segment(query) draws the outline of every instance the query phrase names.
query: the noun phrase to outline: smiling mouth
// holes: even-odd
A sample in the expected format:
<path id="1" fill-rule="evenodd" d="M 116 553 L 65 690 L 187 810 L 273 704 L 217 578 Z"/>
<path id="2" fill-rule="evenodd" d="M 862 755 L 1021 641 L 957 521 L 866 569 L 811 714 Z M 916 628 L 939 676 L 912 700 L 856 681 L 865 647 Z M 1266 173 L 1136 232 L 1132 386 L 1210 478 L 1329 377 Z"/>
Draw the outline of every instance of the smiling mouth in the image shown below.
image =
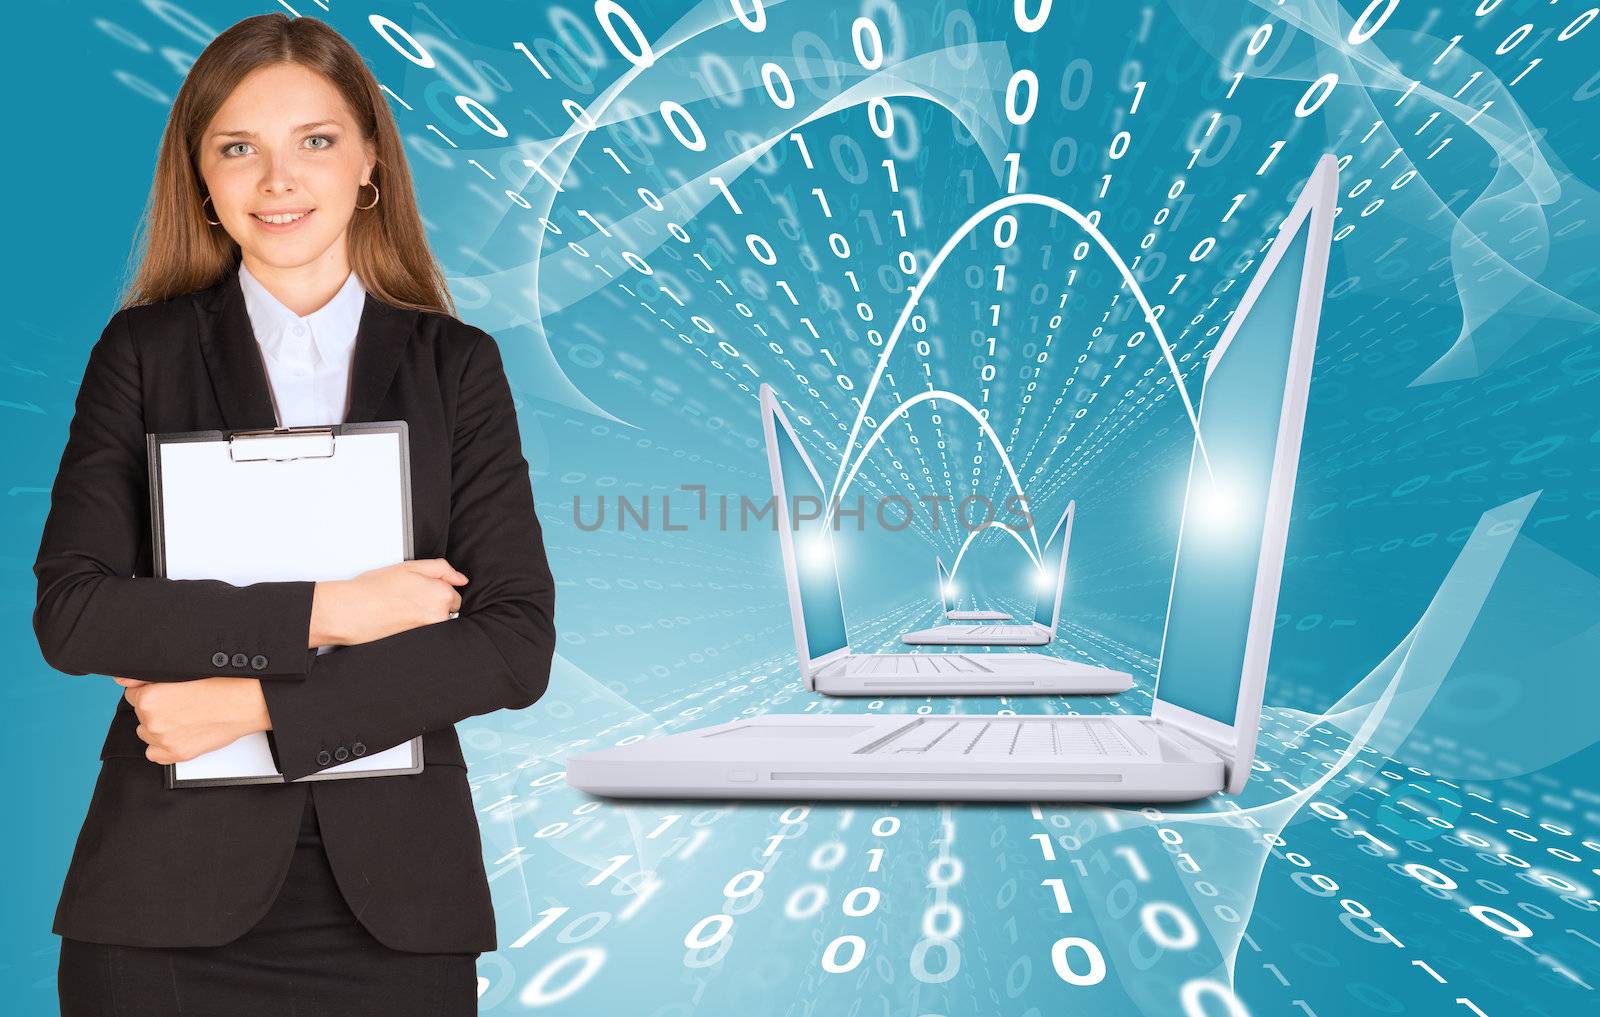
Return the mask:
<path id="1" fill-rule="evenodd" d="M 270 225 L 288 225 L 301 221 L 310 215 L 315 209 L 309 209 L 303 212 L 275 214 L 268 216 L 252 213 L 250 214 L 259 222 Z"/>

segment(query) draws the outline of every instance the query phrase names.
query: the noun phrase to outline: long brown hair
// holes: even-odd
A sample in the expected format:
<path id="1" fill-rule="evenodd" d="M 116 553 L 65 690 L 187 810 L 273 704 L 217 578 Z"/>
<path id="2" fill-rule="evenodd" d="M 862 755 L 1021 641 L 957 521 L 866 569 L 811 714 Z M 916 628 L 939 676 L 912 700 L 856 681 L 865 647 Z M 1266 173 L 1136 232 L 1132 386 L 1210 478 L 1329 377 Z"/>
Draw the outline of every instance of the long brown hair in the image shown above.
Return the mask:
<path id="1" fill-rule="evenodd" d="M 240 247 L 223 229 L 211 225 L 205 212 L 199 161 L 202 136 L 218 110 L 246 75 L 261 67 L 281 63 L 296 63 L 324 76 L 342 96 L 365 140 L 373 144 L 377 158 L 371 179 L 382 195 L 375 209 L 356 211 L 348 227 L 348 255 L 352 269 L 372 296 L 395 306 L 455 314 L 443 274 L 430 251 L 415 201 L 411 176 L 393 116 L 372 73 L 352 45 L 327 23 L 313 18 L 270 13 L 244 19 L 217 36 L 197 58 L 178 92 L 161 139 L 152 187 L 132 259 L 137 265 L 120 301 L 122 307 L 156 302 L 209 287 L 240 261 Z"/>

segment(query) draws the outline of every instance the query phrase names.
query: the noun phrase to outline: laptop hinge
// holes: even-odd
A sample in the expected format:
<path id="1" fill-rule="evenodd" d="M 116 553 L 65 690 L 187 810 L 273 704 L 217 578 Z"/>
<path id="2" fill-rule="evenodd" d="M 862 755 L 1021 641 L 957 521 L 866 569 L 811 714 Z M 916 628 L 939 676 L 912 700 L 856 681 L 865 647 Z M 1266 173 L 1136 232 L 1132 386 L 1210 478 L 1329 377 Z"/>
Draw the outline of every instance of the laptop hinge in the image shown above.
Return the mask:
<path id="1" fill-rule="evenodd" d="M 1189 739 L 1215 754 L 1224 765 L 1224 781 L 1230 780 L 1232 775 L 1234 752 L 1234 747 L 1223 740 L 1205 735 L 1171 719 L 1161 719 L 1153 721 L 1157 727 L 1167 733 L 1177 732 L 1180 737 Z"/>
<path id="2" fill-rule="evenodd" d="M 846 646 L 811 661 L 806 669 L 812 677 L 824 676 L 835 670 L 835 665 L 839 665 L 838 672 L 842 673 L 844 669 L 843 661 L 853 655 L 850 648 Z"/>

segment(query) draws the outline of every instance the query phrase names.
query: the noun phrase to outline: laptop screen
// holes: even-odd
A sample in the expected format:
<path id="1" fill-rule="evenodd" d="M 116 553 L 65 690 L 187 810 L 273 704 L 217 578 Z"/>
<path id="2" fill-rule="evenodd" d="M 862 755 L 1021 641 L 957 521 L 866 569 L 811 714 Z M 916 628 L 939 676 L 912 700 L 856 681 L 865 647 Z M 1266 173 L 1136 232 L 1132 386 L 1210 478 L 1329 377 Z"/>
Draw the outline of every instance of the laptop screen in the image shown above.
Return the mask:
<path id="1" fill-rule="evenodd" d="M 848 645 L 831 535 L 821 524 L 821 509 L 825 496 L 782 421 L 774 420 L 774 425 L 785 496 L 785 508 L 789 514 L 804 627 L 804 638 L 809 658 L 814 659 Z M 809 518 L 797 522 L 802 515 Z"/>
<path id="2" fill-rule="evenodd" d="M 1042 567 L 1035 573 L 1036 597 L 1033 622 L 1048 627 L 1054 627 L 1056 603 L 1061 591 L 1060 557 L 1067 545 L 1067 529 L 1064 525 L 1043 550 Z"/>
<path id="3" fill-rule="evenodd" d="M 940 596 L 944 611 L 948 612 L 954 609 L 954 601 L 951 586 L 951 579 L 942 561 L 938 560 L 936 564 Z"/>
<path id="4" fill-rule="evenodd" d="M 1160 700 L 1227 725 L 1235 723 L 1275 458 L 1311 219 L 1308 215 L 1291 238 L 1278 238 L 1289 246 L 1203 385 L 1199 415 L 1200 432 L 1213 469 L 1209 473 L 1196 448 L 1192 455 L 1172 589 L 1159 665 L 1157 695 Z"/>

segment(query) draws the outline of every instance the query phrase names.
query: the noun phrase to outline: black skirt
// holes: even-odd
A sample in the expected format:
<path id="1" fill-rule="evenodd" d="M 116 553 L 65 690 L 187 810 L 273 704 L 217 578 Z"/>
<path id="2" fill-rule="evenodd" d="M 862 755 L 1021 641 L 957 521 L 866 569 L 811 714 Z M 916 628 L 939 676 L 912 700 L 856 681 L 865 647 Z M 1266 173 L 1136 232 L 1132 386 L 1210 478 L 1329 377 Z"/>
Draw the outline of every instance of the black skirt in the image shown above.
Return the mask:
<path id="1" fill-rule="evenodd" d="M 155 948 L 91 943 L 63 937 L 58 968 L 58 988 L 62 1017 L 282 1017 L 289 1014 L 391 1017 L 452 1017 L 477 1014 L 476 953 L 414 953 L 390 949 L 367 932 L 344 901 L 324 851 L 312 796 L 309 792 L 291 868 L 270 910 L 250 931 L 220 946 Z"/>

